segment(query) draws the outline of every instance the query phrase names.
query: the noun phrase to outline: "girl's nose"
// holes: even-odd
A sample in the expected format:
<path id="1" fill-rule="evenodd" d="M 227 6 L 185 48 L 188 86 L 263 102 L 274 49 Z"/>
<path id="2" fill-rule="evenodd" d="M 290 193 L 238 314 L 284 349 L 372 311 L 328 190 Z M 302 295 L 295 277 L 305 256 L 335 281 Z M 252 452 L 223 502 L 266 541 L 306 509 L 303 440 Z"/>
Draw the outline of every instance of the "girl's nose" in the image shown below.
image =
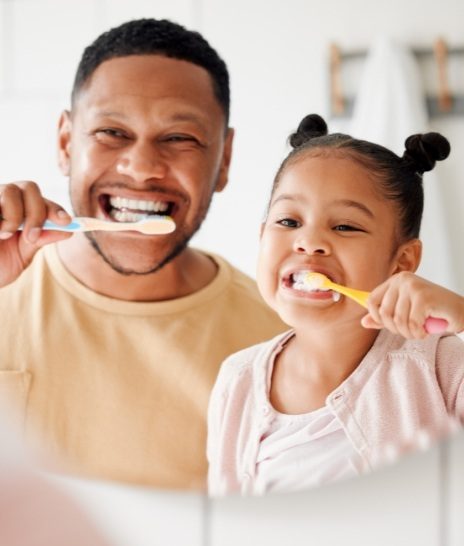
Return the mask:
<path id="1" fill-rule="evenodd" d="M 132 178 L 134 181 L 142 183 L 152 179 L 162 179 L 166 173 L 166 165 L 153 145 L 146 143 L 134 143 L 128 148 L 126 148 L 117 161 L 116 166 L 117 173 Z"/>
<path id="2" fill-rule="evenodd" d="M 294 240 L 293 251 L 299 254 L 316 255 L 326 255 L 330 254 L 330 247 L 327 241 L 324 241 L 321 237 L 307 236 L 300 236 Z"/>

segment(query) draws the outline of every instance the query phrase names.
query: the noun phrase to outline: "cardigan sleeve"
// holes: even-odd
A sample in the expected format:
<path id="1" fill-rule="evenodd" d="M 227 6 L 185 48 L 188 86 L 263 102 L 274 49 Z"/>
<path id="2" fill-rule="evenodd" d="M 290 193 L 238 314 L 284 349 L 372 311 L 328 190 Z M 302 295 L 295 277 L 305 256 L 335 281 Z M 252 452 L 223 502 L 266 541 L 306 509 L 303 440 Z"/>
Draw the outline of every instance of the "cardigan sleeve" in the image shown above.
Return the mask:
<path id="1" fill-rule="evenodd" d="M 244 363 L 242 357 L 243 352 L 239 352 L 227 358 L 222 365 L 211 394 L 208 409 L 208 428 L 207 445 L 208 473 L 208 493 L 212 496 L 220 496 L 239 490 L 240 484 L 238 474 L 238 445 L 242 420 L 244 412 L 244 403 L 243 394 L 246 398 L 249 385 L 247 374 L 243 374 Z M 246 380 L 243 384 L 244 375 Z"/>
<path id="2" fill-rule="evenodd" d="M 448 412 L 459 420 L 464 426 L 464 332 L 457 335 L 444 336 L 440 340 L 437 349 L 436 362 L 438 379 L 441 387 Z"/>
<path id="3" fill-rule="evenodd" d="M 222 494 L 220 484 L 220 473 L 221 443 L 220 443 L 222 424 L 224 414 L 225 402 L 227 395 L 227 381 L 226 361 L 223 362 L 211 393 L 208 408 L 208 423 L 207 446 L 208 474 L 208 494 L 215 496 Z"/>

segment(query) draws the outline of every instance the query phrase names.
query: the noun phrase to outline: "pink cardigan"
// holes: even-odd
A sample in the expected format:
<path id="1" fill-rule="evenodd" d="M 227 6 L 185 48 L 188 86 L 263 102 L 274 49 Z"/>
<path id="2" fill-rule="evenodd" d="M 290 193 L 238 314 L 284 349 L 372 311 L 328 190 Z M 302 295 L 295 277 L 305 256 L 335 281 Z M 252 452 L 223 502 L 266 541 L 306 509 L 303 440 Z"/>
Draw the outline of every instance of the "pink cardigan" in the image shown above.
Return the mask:
<path id="1" fill-rule="evenodd" d="M 339 419 L 349 439 L 360 456 L 360 473 L 368 471 L 405 453 L 424 447 L 457 429 L 464 421 L 464 341 L 455 335 L 430 336 L 423 340 L 407 340 L 382 329 L 370 350 L 356 369 L 342 384 L 327 397 L 326 404 Z M 268 395 L 267 372 L 272 354 L 292 336 L 294 332 L 287 332 L 268 341 L 237 352 L 224 361 L 210 399 L 208 421 L 208 435 L 207 454 L 209 462 L 208 486 L 211 495 L 221 495 L 233 492 L 250 493 L 261 436 L 269 426 L 272 413 Z"/>

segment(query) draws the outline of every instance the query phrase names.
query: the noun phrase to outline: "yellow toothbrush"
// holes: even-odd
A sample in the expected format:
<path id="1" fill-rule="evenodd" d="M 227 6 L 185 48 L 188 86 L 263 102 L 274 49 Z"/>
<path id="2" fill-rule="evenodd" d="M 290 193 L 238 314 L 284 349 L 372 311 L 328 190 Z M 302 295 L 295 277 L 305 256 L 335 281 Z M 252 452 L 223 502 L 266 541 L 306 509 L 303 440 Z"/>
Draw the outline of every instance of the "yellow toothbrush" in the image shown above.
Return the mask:
<path id="1" fill-rule="evenodd" d="M 175 223 L 171 217 L 162 215 L 151 215 L 139 221 L 133 222 L 116 222 L 94 218 L 86 217 L 74 217 L 70 223 L 66 225 L 59 225 L 47 219 L 41 229 L 69 232 L 99 231 L 136 231 L 148 235 L 155 235 L 166 234 L 172 232 L 176 229 Z"/>
<path id="2" fill-rule="evenodd" d="M 355 301 L 363 307 L 367 308 L 367 300 L 369 296 L 369 292 L 354 289 L 343 286 L 333 282 L 323 274 L 315 272 L 309 272 L 305 278 L 305 282 L 310 289 L 329 289 L 346 296 Z"/>
<path id="3" fill-rule="evenodd" d="M 348 297 L 365 308 L 367 308 L 367 300 L 369 296 L 370 292 L 349 288 L 335 283 L 321 273 L 313 272 L 309 272 L 303 280 L 310 290 L 321 289 L 329 289 L 339 293 Z M 440 333 L 445 332 L 448 326 L 448 322 L 444 319 L 432 317 L 428 317 L 425 322 L 424 327 L 428 333 Z"/>

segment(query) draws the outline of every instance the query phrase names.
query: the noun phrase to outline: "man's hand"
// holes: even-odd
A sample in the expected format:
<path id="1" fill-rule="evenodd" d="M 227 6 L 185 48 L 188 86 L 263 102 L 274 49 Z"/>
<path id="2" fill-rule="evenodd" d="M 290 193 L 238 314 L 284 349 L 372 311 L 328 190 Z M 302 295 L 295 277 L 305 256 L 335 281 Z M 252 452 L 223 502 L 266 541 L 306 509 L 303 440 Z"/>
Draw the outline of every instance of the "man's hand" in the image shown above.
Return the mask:
<path id="1" fill-rule="evenodd" d="M 30 263 L 34 255 L 39 248 L 47 244 L 68 238 L 71 234 L 55 231 L 42 231 L 41 227 L 47 218 L 63 226 L 71 222 L 71 217 L 61 206 L 43 197 L 36 183 L 29 181 L 23 181 L 9 184 L 0 185 L 0 288 L 14 281 Z M 17 230 L 23 224 L 23 230 Z"/>
<path id="2" fill-rule="evenodd" d="M 369 314 L 362 318 L 362 325 L 367 328 L 386 328 L 395 334 L 399 334 L 406 338 L 422 339 L 427 335 L 424 326 L 426 319 L 430 317 L 445 319 L 448 323 L 447 332 L 458 333 L 464 330 L 464 298 L 453 292 L 443 287 L 430 282 L 410 272 L 402 272 L 394 275 L 371 292 L 368 301 L 368 308 Z"/>

